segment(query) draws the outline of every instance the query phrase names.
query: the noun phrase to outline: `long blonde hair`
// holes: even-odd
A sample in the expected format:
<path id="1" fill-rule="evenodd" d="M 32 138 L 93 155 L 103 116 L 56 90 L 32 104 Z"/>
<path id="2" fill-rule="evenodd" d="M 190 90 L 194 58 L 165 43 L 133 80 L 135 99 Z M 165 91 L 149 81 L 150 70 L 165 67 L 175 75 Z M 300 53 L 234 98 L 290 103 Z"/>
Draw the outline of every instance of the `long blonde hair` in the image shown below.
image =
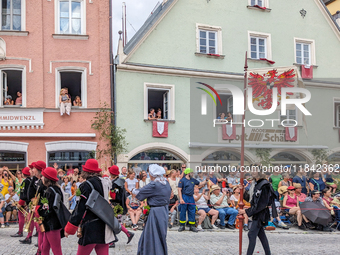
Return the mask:
<path id="1" fill-rule="evenodd" d="M 60 91 L 60 95 L 62 95 L 63 90 L 64 91 L 63 87 Z"/>

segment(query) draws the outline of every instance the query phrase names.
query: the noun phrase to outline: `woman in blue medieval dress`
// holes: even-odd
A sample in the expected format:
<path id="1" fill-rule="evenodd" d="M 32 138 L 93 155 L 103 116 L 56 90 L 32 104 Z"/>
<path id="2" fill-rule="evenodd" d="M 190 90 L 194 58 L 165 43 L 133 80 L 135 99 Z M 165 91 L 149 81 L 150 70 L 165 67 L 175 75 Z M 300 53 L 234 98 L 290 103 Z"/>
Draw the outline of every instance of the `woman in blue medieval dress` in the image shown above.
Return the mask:
<path id="1" fill-rule="evenodd" d="M 164 176 L 165 172 L 164 168 L 155 164 L 149 165 L 149 170 L 151 182 L 149 184 L 138 190 L 132 191 L 137 194 L 136 198 L 140 201 L 147 199 L 147 203 L 150 207 L 150 210 L 146 225 L 140 238 L 138 245 L 138 255 L 168 255 L 166 239 L 168 220 L 168 207 L 170 200 L 171 188 Z"/>

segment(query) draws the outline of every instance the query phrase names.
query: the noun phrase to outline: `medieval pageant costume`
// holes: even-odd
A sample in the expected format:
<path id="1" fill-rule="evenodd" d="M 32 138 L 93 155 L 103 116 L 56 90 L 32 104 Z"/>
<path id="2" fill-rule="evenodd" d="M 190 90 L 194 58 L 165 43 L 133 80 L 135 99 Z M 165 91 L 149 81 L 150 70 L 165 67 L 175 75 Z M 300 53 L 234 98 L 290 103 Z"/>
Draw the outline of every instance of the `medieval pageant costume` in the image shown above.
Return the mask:
<path id="1" fill-rule="evenodd" d="M 251 207 L 245 210 L 248 217 L 252 217 L 252 224 L 248 233 L 249 240 L 249 244 L 247 252 L 247 255 L 253 254 L 256 243 L 256 239 L 258 235 L 266 254 L 271 254 L 269 245 L 268 240 L 266 236 L 264 228 L 270 220 L 270 214 L 269 207 L 272 207 L 272 212 L 273 218 L 277 218 L 277 213 L 275 205 L 275 192 L 272 187 L 268 180 L 264 179 L 260 179 L 255 183 L 254 192 L 251 201 Z"/>
<path id="2" fill-rule="evenodd" d="M 36 176 L 32 177 L 32 178 L 31 182 L 27 191 L 28 201 L 32 201 L 32 199 L 34 199 L 39 196 L 42 197 L 46 188 L 43 184 L 41 179 L 38 179 Z M 36 253 L 40 254 L 41 252 L 41 248 L 43 240 L 43 235 L 41 235 L 38 223 L 32 222 L 30 225 L 29 233 L 31 236 L 35 225 L 38 235 L 38 252 Z M 40 172 L 44 169 L 46 168 L 46 163 L 42 161 L 36 161 L 38 162 L 33 162 L 29 167 L 32 169 L 36 168 L 35 169 Z M 38 217 L 38 214 L 33 212 L 35 217 Z M 25 243 L 24 241 L 21 243 Z M 30 215 L 27 216 L 30 217 Z"/>
<path id="3" fill-rule="evenodd" d="M 98 255 L 108 254 L 109 244 L 114 241 L 114 235 L 111 229 L 95 214 L 91 211 L 86 209 L 86 203 L 90 195 L 92 190 L 91 186 L 103 197 L 108 200 L 108 194 L 112 184 L 108 178 L 103 178 L 96 176 L 95 176 L 89 178 L 79 186 L 81 193 L 80 199 L 69 220 L 65 228 L 65 232 L 71 235 L 76 234 L 79 225 L 78 237 L 80 237 L 78 243 L 78 255 L 89 255 L 94 248 Z M 98 166 L 98 162 L 94 159 L 89 159 L 83 167 L 83 171 L 94 173 L 100 173 L 101 171 Z"/>
<path id="4" fill-rule="evenodd" d="M 140 201 L 147 199 L 147 202 L 150 207 L 150 210 L 147 222 L 139 241 L 137 254 L 142 255 L 146 255 L 155 254 L 159 255 L 168 254 L 166 241 L 168 220 L 168 208 L 170 200 L 171 188 L 169 184 L 163 176 L 165 172 L 164 168 L 152 163 L 149 167 L 149 172 L 151 176 L 155 178 L 155 180 L 150 182 L 149 184 L 140 189 L 132 192 L 137 193 L 136 198 Z"/>
<path id="5" fill-rule="evenodd" d="M 64 233 L 63 232 L 61 223 L 57 214 L 53 207 L 55 204 L 55 199 L 57 195 L 60 196 L 60 202 L 63 203 L 63 194 L 60 188 L 56 183 L 58 180 L 57 176 L 57 172 L 53 167 L 49 167 L 43 170 L 42 174 L 45 178 L 49 179 L 55 183 L 50 186 L 45 190 L 44 195 L 40 199 L 36 209 L 37 214 L 38 214 L 40 219 L 38 223 L 42 221 L 43 228 L 40 226 L 41 235 L 43 236 L 41 255 L 50 255 L 50 248 L 54 255 L 62 255 L 61 242 L 61 237 Z"/>
<path id="6" fill-rule="evenodd" d="M 115 206 L 119 205 L 123 208 L 123 212 L 122 215 L 124 215 L 127 213 L 127 209 L 125 201 L 126 201 L 126 193 L 124 185 L 125 181 L 124 179 L 119 178 L 119 168 L 115 165 L 114 165 L 108 169 L 113 179 L 112 182 L 112 186 L 110 192 L 110 201 L 114 207 Z M 134 234 L 130 232 L 122 225 L 121 224 L 121 228 L 128 238 L 127 245 L 131 241 L 134 235 Z M 116 236 L 114 243 L 113 241 L 110 245 L 110 249 L 115 247 L 115 243 L 116 241 L 117 243 L 118 239 Z"/>

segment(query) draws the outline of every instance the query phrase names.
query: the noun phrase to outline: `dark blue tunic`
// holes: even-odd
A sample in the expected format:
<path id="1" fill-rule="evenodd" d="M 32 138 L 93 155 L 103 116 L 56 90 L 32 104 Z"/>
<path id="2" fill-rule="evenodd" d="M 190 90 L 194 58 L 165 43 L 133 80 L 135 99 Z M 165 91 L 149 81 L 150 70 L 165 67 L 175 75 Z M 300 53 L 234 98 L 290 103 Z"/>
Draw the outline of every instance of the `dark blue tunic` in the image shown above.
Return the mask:
<path id="1" fill-rule="evenodd" d="M 167 181 L 165 186 L 159 182 L 153 182 L 152 182 L 140 189 L 136 197 L 140 202 L 147 198 L 147 203 L 150 207 L 150 210 L 147 222 L 140 239 L 138 245 L 138 255 L 166 255 L 168 254 L 166 241 L 168 220 L 168 206 L 170 201 L 171 187 Z"/>

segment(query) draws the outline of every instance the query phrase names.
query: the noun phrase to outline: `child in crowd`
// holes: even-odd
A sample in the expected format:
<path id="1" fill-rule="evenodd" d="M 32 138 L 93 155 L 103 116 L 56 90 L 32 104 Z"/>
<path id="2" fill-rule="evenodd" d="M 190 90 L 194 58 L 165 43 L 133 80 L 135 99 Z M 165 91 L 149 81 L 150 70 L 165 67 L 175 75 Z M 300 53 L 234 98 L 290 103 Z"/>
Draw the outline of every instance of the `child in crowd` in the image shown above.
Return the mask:
<path id="1" fill-rule="evenodd" d="M 128 212 L 129 214 L 133 225 L 132 226 L 133 230 L 137 230 L 138 226 L 138 222 L 142 213 L 142 209 L 144 205 L 144 202 L 139 201 L 134 193 L 131 194 L 133 195 L 128 196 L 128 198 L 126 200 L 126 205 L 128 209 Z M 131 190 L 131 191 L 132 192 L 134 189 Z"/>

